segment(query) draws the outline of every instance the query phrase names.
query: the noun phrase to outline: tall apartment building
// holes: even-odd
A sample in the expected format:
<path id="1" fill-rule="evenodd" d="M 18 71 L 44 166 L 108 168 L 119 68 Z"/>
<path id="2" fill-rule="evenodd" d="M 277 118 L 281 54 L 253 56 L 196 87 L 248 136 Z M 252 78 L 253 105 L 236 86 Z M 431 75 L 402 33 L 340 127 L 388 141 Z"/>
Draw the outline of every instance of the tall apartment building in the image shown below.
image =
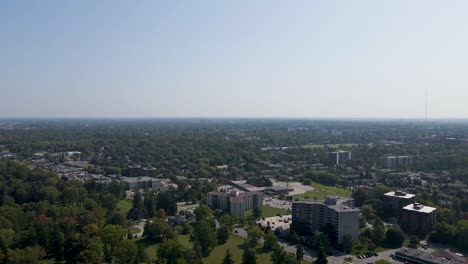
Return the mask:
<path id="1" fill-rule="evenodd" d="M 131 177 L 135 177 L 142 176 L 142 167 L 139 165 L 132 165 L 128 166 L 128 176 Z"/>
<path id="2" fill-rule="evenodd" d="M 344 235 L 350 235 L 355 242 L 359 239 L 359 220 L 360 210 L 353 206 L 354 201 L 353 199 L 329 196 L 322 202 L 312 200 L 292 201 L 292 223 L 297 223 L 304 224 L 308 232 L 312 233 L 328 223 L 334 227 L 335 235 L 334 242 L 341 243 Z"/>
<path id="3" fill-rule="evenodd" d="M 406 231 L 411 234 L 416 234 L 425 235 L 432 231 L 435 226 L 437 222 L 437 212 L 436 208 L 427 206 L 418 203 L 414 203 L 403 207 L 400 221 L 402 228 Z"/>
<path id="4" fill-rule="evenodd" d="M 336 164 L 341 164 L 347 162 L 345 161 L 351 160 L 351 152 L 347 151 L 340 150 L 333 152 L 329 152 L 328 156 L 331 163 Z"/>
<path id="5" fill-rule="evenodd" d="M 411 156 L 385 156 L 387 157 L 382 157 L 380 161 L 380 165 L 382 168 L 391 169 L 402 167 L 408 167 L 412 165 L 413 159 Z"/>
<path id="6" fill-rule="evenodd" d="M 383 198 L 384 206 L 384 207 L 390 209 L 393 217 L 398 217 L 401 215 L 401 211 L 404 206 L 411 204 L 415 202 L 415 195 L 400 191 L 396 190 L 398 191 L 392 191 L 384 194 L 384 200 Z"/>
<path id="7" fill-rule="evenodd" d="M 145 176 L 152 177 L 156 177 L 157 175 L 157 169 L 154 167 L 150 165 L 149 166 L 142 169 L 143 175 Z"/>
<path id="8" fill-rule="evenodd" d="M 219 209 L 229 213 L 233 216 L 238 217 L 242 217 L 245 215 L 245 211 L 257 207 L 261 207 L 263 204 L 263 192 L 239 192 L 233 191 L 229 193 L 223 192 L 211 192 L 207 193 L 207 202 L 208 206 L 212 209 Z"/>

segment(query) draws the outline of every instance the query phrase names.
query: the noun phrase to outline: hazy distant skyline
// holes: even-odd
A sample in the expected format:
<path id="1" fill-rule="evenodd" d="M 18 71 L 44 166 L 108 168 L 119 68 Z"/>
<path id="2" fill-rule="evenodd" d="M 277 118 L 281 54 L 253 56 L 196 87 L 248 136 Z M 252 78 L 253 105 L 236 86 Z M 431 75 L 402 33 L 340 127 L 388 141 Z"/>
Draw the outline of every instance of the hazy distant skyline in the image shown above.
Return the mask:
<path id="1" fill-rule="evenodd" d="M 0 117 L 294 117 L 317 118 L 424 118 L 424 90 L 428 89 L 428 118 L 468 118 L 468 2 L 464 1 L 277 1 L 273 0 L 203 1 L 27 1 L 5 0 L 0 3 Z"/>

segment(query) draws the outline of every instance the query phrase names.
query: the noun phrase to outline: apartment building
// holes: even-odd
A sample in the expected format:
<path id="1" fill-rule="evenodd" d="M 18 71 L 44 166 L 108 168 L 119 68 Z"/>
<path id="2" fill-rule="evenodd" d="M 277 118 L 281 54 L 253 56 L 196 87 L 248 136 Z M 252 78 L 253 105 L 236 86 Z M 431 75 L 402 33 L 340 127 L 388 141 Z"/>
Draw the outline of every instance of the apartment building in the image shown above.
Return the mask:
<path id="1" fill-rule="evenodd" d="M 380 161 L 380 165 L 382 168 L 389 169 L 393 169 L 403 167 L 409 167 L 412 165 L 413 159 L 411 156 L 385 156 L 387 157 L 382 157 Z"/>
<path id="2" fill-rule="evenodd" d="M 332 164 L 342 164 L 346 162 L 347 161 L 351 160 L 351 152 L 348 151 L 338 150 L 339 151 L 331 152 L 328 155 L 329 159 Z"/>
<path id="3" fill-rule="evenodd" d="M 384 194 L 384 198 L 383 201 L 384 203 L 384 207 L 389 209 L 390 211 L 391 209 L 392 216 L 396 217 L 398 218 L 401 214 L 402 208 L 406 206 L 415 202 L 415 196 L 414 194 L 410 194 L 402 191 L 396 190 L 398 191 L 392 191 Z"/>
<path id="4" fill-rule="evenodd" d="M 327 196 L 323 202 L 312 200 L 292 201 L 292 223 L 297 223 L 304 224 L 308 232 L 311 233 L 319 229 L 326 224 L 330 224 L 334 227 L 335 235 L 334 242 L 341 244 L 344 235 L 350 235 L 355 242 L 359 239 L 359 220 L 360 210 L 353 206 L 354 202 L 353 199 L 331 196 Z"/>
<path id="5" fill-rule="evenodd" d="M 418 203 L 414 203 L 403 207 L 400 221 L 403 229 L 407 232 L 411 234 L 416 234 L 425 235 L 432 231 L 437 223 L 437 212 L 436 208 L 428 206 L 423 205 Z"/>
<path id="6" fill-rule="evenodd" d="M 257 207 L 261 207 L 263 204 L 263 192 L 246 192 L 232 191 L 230 192 L 211 192 L 207 193 L 207 202 L 208 206 L 212 209 L 219 209 L 229 213 L 235 217 L 242 217 L 245 215 L 245 211 Z"/>

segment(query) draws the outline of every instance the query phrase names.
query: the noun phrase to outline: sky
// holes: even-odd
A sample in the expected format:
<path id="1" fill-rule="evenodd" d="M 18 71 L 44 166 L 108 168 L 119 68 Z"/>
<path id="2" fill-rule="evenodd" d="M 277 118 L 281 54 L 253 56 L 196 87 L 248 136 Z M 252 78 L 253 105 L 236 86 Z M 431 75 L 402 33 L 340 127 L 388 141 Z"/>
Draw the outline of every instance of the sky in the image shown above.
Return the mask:
<path id="1" fill-rule="evenodd" d="M 426 89 L 428 93 L 428 118 L 468 118 L 468 1 L 392 0 L 315 1 L 239 0 L 161 1 L 155 0 L 121 1 L 117 0 L 41 1 L 1 0 L 0 5 L 0 117 L 14 118 L 20 117 L 248 117 L 345 118 L 424 118 Z"/>

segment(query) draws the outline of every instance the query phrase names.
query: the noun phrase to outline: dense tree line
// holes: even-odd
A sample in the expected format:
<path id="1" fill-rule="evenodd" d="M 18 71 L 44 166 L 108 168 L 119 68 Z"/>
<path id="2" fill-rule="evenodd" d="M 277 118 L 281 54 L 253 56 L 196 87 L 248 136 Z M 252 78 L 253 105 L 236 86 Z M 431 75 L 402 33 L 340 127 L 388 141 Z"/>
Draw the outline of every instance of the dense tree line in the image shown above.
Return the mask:
<path id="1" fill-rule="evenodd" d="M 53 261 L 71 263 L 138 263 L 146 261 L 143 250 L 131 240 L 127 240 L 128 233 L 124 220 L 113 223 L 115 215 L 119 213 L 115 205 L 117 198 L 109 192 L 105 192 L 98 195 L 89 195 L 87 189 L 79 182 L 59 180 L 56 175 L 39 169 L 30 169 L 26 165 L 10 161 L 0 160 L 0 193 L 1 197 L 0 216 L 0 263 L 49 263 Z"/>

